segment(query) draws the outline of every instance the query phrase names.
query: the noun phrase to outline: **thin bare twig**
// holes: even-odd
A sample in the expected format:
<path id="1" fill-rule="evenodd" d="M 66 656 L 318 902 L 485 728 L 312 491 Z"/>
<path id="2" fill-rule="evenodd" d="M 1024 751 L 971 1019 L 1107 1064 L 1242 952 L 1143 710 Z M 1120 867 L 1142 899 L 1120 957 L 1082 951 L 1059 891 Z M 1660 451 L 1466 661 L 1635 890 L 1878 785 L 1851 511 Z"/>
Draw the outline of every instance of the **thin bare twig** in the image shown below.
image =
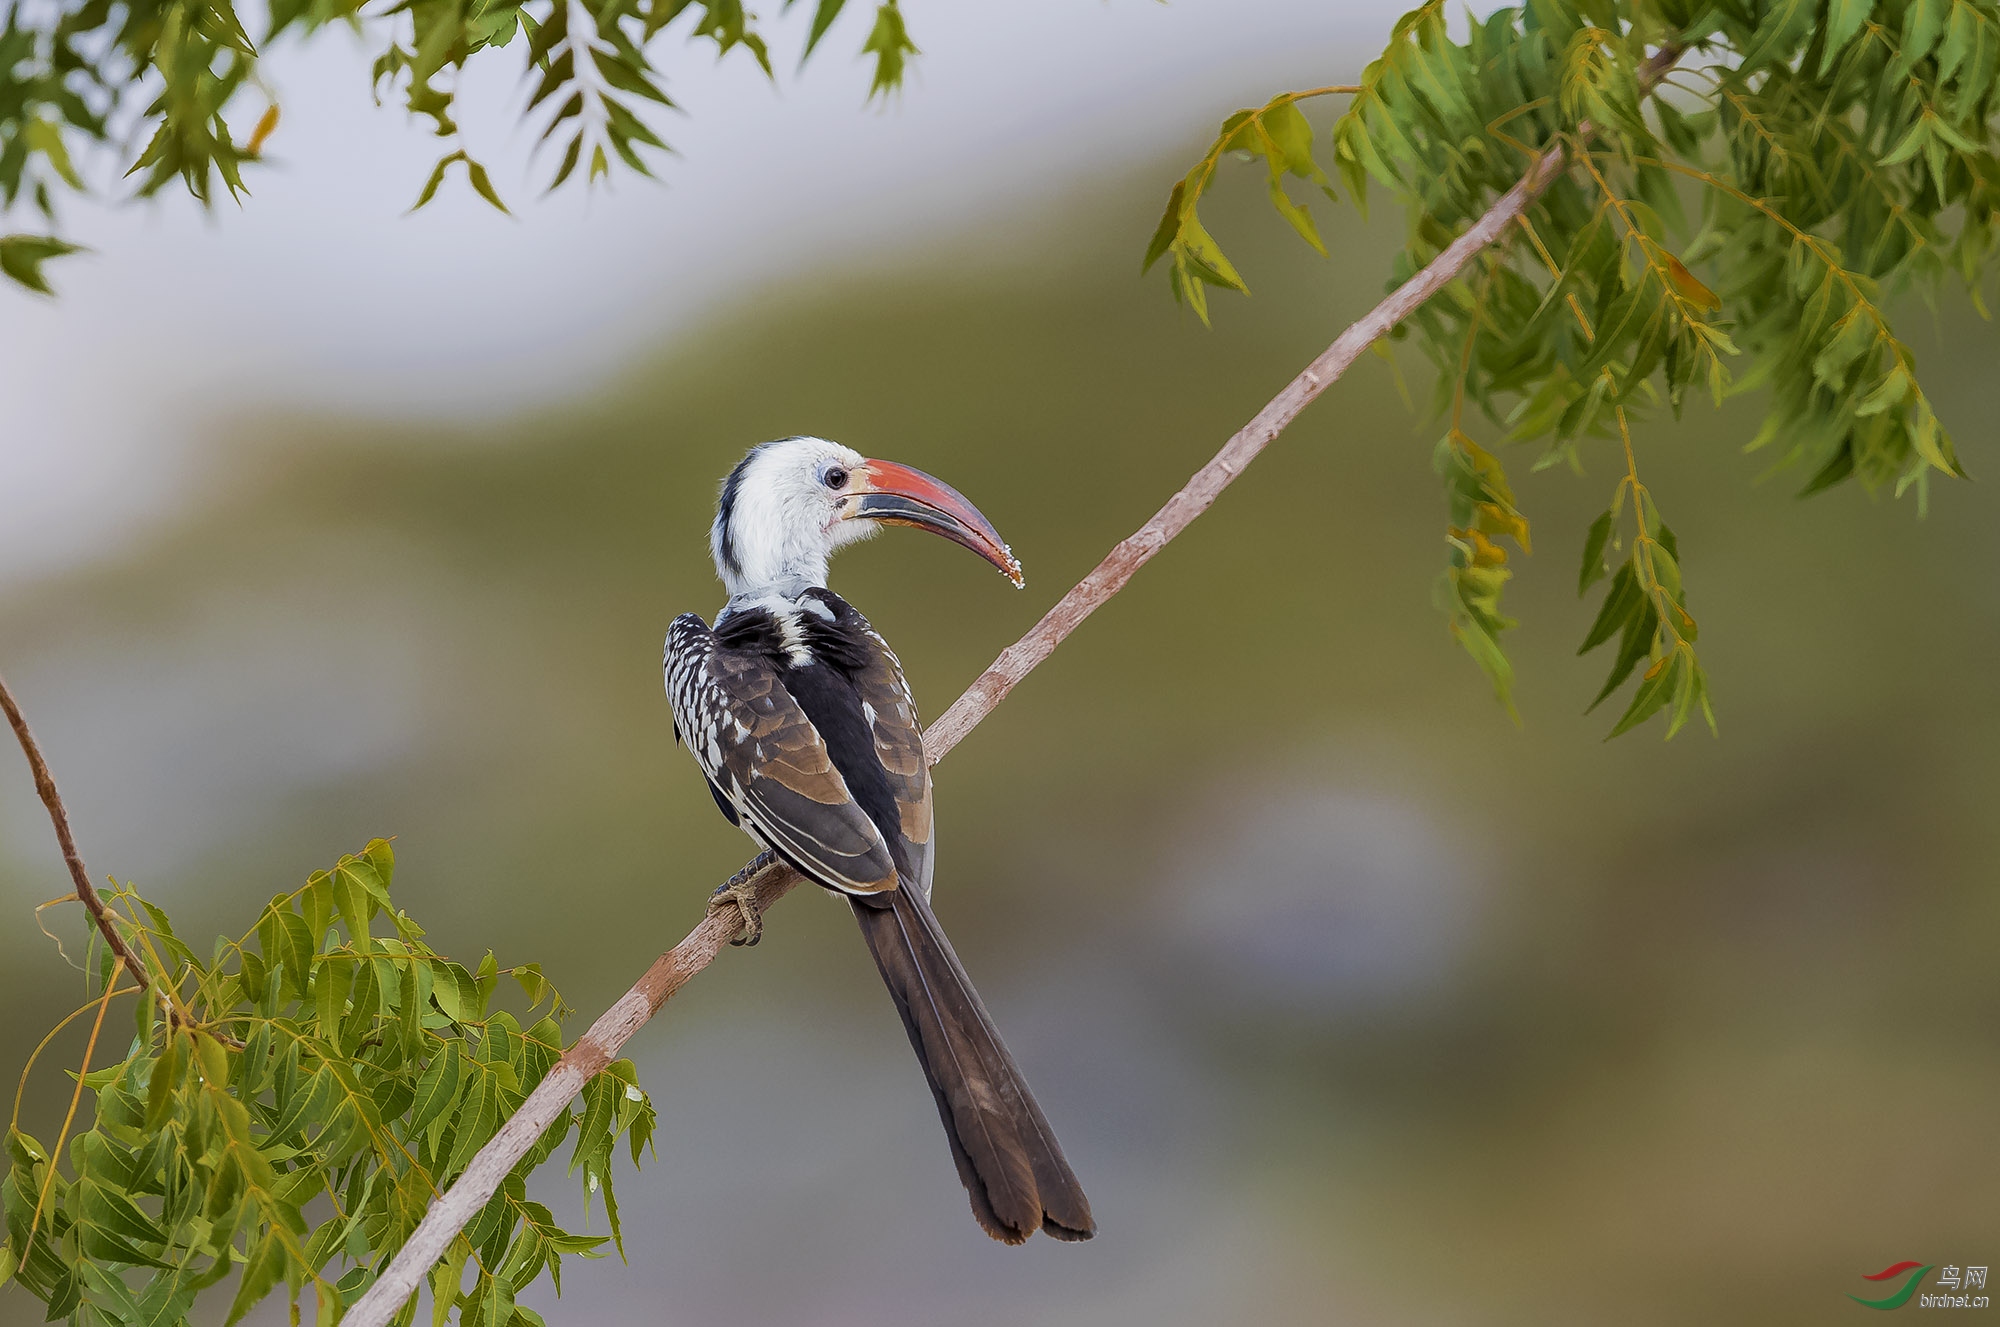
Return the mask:
<path id="1" fill-rule="evenodd" d="M 1536 160 L 1517 183 L 1433 261 L 1350 327 L 1252 419 L 1141 528 L 1121 543 L 1029 632 L 1006 650 L 926 732 L 927 758 L 936 765 L 1091 613 L 1119 591 L 1136 571 L 1186 528 L 1305 407 L 1343 374 L 1361 353 L 1449 283 L 1478 252 L 1493 243 L 1562 170 L 1563 152 L 1557 147 Z M 674 949 L 658 958 L 644 976 L 583 1035 L 429 1211 L 396 1256 L 344 1318 L 345 1327 L 384 1327 L 509 1173 L 584 1086 L 682 985 L 714 959 L 738 928 L 738 919 L 727 908 L 709 915 Z M 801 882 L 799 874 L 765 854 L 744 869 L 753 875 L 758 903 L 766 908 Z"/>
<path id="2" fill-rule="evenodd" d="M 75 1087 L 54 1147 L 50 1149 L 47 1173 L 38 1195 L 28 1236 L 22 1247 L 31 1248 L 42 1216 L 47 1207 L 57 1176 L 62 1148 L 77 1115 L 87 1078 L 111 999 L 121 993 L 115 977 L 105 983 L 103 994 L 97 1002 L 96 1015 L 86 1045 L 81 1066 L 76 1075 Z"/>
<path id="3" fill-rule="evenodd" d="M 66 809 L 44 758 L 13 695 L 0 678 L 0 708 L 4 710 L 30 766 L 36 788 L 50 816 L 76 894 L 102 934 L 109 949 L 133 977 L 143 993 L 150 985 L 146 970 L 118 930 L 115 919 L 92 884 L 73 837 Z"/>

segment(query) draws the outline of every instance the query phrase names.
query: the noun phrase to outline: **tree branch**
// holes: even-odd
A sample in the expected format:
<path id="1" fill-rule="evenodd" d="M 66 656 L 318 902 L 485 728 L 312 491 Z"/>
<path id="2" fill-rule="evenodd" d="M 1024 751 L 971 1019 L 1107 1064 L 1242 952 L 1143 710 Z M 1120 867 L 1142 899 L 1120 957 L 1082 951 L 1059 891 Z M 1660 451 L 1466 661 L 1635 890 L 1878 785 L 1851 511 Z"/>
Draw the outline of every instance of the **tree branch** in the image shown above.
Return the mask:
<path id="1" fill-rule="evenodd" d="M 1009 646 L 925 732 L 926 751 L 933 766 L 1079 625 L 1126 584 L 1134 573 L 1211 506 L 1218 496 L 1310 402 L 1348 370 L 1359 355 L 1447 285 L 1477 253 L 1496 241 L 1561 172 L 1567 157 L 1559 142 L 1534 161 L 1525 175 L 1476 222 L 1425 267 L 1344 332 L 1236 434 L 1148 522 L 1121 543 L 1015 644 Z M 1638 71 L 1642 96 L 1685 54 L 1685 48 L 1672 42 L 1659 48 Z M 1587 120 L 1578 129 L 1586 141 L 1593 132 Z"/>
<path id="2" fill-rule="evenodd" d="M 116 920 L 93 886 L 74 839 L 64 804 L 41 752 L 12 693 L 0 677 L 0 703 L 28 761 L 37 790 L 49 814 L 77 896 L 91 916 L 109 947 L 144 992 L 150 985 L 145 968 L 117 930 Z"/>
<path id="3" fill-rule="evenodd" d="M 925 732 L 932 765 L 955 745 L 1097 608 L 1121 590 L 1138 570 L 1199 517 L 1304 408 L 1350 368 L 1357 357 L 1456 277 L 1477 253 L 1492 244 L 1561 171 L 1564 152 L 1557 146 L 1537 160 L 1528 173 L 1434 260 L 1346 330 L 1239 431 L 1150 520 L 1118 545 L 1023 637 L 1007 648 Z"/>
<path id="4" fill-rule="evenodd" d="M 1434 260 L 1346 330 L 1222 447 L 1143 527 L 1122 542 L 1016 643 L 1010 646 L 925 733 L 926 757 L 934 766 L 1067 636 L 1209 506 L 1304 408 L 1344 374 L 1361 353 L 1453 280 L 1477 253 L 1496 241 L 1563 169 L 1564 155 L 1559 145 L 1538 158 L 1519 181 Z M 568 1051 L 448 1191 L 437 1200 L 392 1261 L 343 1319 L 345 1327 L 385 1327 L 458 1234 L 485 1206 L 507 1175 L 584 1086 L 685 982 L 713 961 L 739 926 L 731 910 L 710 913 L 679 945 L 656 960 L 643 977 Z M 765 853 L 739 873 L 754 879 L 758 904 L 766 908 L 801 882 L 801 876 Z"/>

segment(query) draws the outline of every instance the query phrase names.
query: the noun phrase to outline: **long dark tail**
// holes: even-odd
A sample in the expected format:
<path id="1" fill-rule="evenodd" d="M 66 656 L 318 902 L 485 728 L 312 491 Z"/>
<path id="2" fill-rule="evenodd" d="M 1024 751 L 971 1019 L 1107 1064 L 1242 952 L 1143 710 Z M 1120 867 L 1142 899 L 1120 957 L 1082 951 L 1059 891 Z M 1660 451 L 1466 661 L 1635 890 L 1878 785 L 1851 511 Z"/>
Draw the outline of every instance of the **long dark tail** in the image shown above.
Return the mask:
<path id="1" fill-rule="evenodd" d="M 988 1234 L 1011 1245 L 1024 1241 L 1039 1228 L 1060 1240 L 1086 1240 L 1096 1232 L 1089 1205 L 1048 1124 L 924 897 L 900 887 L 884 896 L 850 897 L 860 928 L 896 1004 L 935 1097 L 956 1164 L 976 1217 Z"/>

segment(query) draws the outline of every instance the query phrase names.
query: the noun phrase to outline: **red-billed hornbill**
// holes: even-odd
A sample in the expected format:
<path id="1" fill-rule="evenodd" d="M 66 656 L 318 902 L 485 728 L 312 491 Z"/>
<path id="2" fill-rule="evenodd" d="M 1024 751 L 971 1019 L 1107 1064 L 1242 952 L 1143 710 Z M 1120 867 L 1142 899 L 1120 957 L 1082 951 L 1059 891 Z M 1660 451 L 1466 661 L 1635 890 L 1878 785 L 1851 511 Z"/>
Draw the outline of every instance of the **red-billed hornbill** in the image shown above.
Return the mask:
<path id="1" fill-rule="evenodd" d="M 959 1172 L 980 1225 L 996 1239 L 1019 1244 L 1039 1228 L 1064 1241 L 1088 1239 L 1095 1231 L 1088 1200 L 930 908 L 934 845 L 931 791 L 922 730 L 897 657 L 864 617 L 825 585 L 830 555 L 888 523 L 918 526 L 971 548 L 1021 585 L 1021 568 L 989 522 L 955 490 L 928 475 L 814 437 L 793 437 L 755 447 L 724 480 L 710 548 L 730 598 L 712 628 L 694 613 L 675 619 L 666 640 L 664 667 L 677 735 L 693 753 L 724 816 L 811 881 L 847 897 L 932 1088 Z M 762 926 L 741 875 L 714 902 L 740 906 L 744 925 L 736 943 L 754 943 Z"/>

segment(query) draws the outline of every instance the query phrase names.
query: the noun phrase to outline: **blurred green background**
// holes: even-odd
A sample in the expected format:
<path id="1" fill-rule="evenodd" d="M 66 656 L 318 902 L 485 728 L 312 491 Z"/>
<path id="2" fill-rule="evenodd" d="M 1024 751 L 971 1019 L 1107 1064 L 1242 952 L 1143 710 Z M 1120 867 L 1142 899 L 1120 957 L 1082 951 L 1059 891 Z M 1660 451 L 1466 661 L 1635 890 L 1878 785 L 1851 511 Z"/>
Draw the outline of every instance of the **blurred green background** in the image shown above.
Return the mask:
<path id="1" fill-rule="evenodd" d="M 1511 725 L 1428 601 L 1445 550 L 1431 442 L 1382 362 L 1368 358 L 938 769 L 940 911 L 1089 1187 L 1104 1233 L 1090 1246 L 993 1246 L 972 1224 L 916 1066 L 843 908 L 803 893 L 777 911 L 761 948 L 727 953 L 629 1048 L 662 1111 L 658 1161 L 621 1185 L 630 1263 L 574 1264 L 552 1323 L 1823 1323 L 1867 1318 L 1844 1294 L 1887 1263 L 2000 1261 L 2000 983 L 1995 982 L 2000 524 L 1981 485 L 1938 488 L 1929 517 L 1849 488 L 1802 504 L 1741 450 L 1755 415 L 1703 406 L 1640 437 L 1641 468 L 1680 535 L 1722 729 L 1599 741 L 1614 715 L 1579 716 L 1609 660 L 1572 657 L 1595 607 L 1574 598 L 1576 548 L 1618 473 L 1606 448 L 1581 478 L 1507 454 L 1536 540 L 1511 593 L 1522 727 Z M 700 916 L 706 893 L 749 855 L 672 742 L 657 658 L 671 616 L 720 606 L 703 539 L 719 476 L 756 440 L 811 431 L 939 473 L 978 502 L 1026 560 L 1026 594 L 963 552 L 900 530 L 841 557 L 833 580 L 893 641 L 932 715 L 1380 291 L 1397 218 L 1323 215 L 1335 261 L 1308 255 L 1238 180 L 1215 216 L 1256 291 L 1204 330 L 1134 268 L 1180 153 L 1106 186 L 1068 193 L 902 254 L 769 286 L 585 396 L 474 428 L 330 416 L 237 418 L 232 461 L 163 533 L 117 557 L 0 595 L 0 661 L 51 754 L 93 871 L 135 880 L 193 936 L 243 929 L 262 900 L 377 834 L 397 836 L 399 899 L 449 954 L 540 962 L 587 1021 Z M 66 883 L 24 771 L 0 758 L 2 1061 L 12 1070 L 85 988 L 31 918 Z M 1956 298 L 1907 312 L 1928 385 L 1974 473 L 1990 470 L 1996 334 Z M 26 1091 L 26 1122 L 53 1135 L 81 1038 L 61 1038 Z M 26 1296 L 4 1294 L 0 1320 L 31 1322 Z"/>

